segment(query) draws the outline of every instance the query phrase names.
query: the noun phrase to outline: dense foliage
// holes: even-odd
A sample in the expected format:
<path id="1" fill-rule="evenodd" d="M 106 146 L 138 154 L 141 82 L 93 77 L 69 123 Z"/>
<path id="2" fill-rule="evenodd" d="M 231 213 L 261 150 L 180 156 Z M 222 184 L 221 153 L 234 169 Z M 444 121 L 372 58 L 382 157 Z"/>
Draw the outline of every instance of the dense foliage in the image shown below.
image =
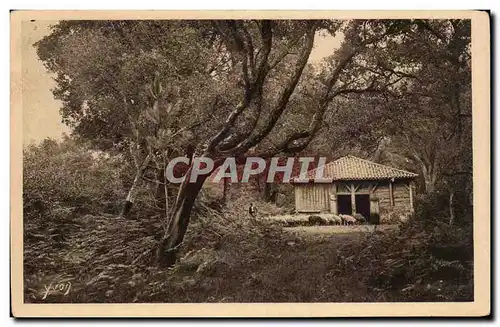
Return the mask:
<path id="1" fill-rule="evenodd" d="M 98 157 L 67 140 L 61 143 L 46 141 L 25 151 L 26 165 L 24 201 L 24 262 L 25 302 L 182 302 L 343 301 L 469 301 L 473 295 L 472 221 L 470 207 L 456 213 L 460 219 L 450 226 L 448 222 L 446 195 L 432 194 L 419 199 L 415 219 L 397 231 L 360 234 L 344 237 L 319 239 L 289 234 L 280 225 L 250 218 L 245 209 L 249 202 L 257 203 L 261 217 L 290 211 L 260 200 L 261 195 L 254 185 L 243 187 L 233 186 L 227 206 L 222 202 L 220 185 L 207 184 L 196 205 L 193 221 L 186 237 L 179 263 L 172 269 L 157 268 L 152 250 L 161 238 L 163 219 L 147 206 L 141 207 L 136 220 L 117 219 L 116 208 L 106 206 L 107 200 L 120 198 L 125 189 L 120 178 L 120 166 L 112 166 L 118 159 Z M 68 295 L 52 294 L 43 300 L 45 284 L 71 281 L 71 289 Z M 154 207 L 154 198 L 143 194 L 142 202 Z"/>
<path id="2" fill-rule="evenodd" d="M 55 78 L 54 97 L 62 102 L 61 115 L 73 134 L 60 142 L 49 140 L 25 148 L 23 170 L 25 285 L 26 302 L 39 302 L 44 285 L 57 280 L 72 280 L 71 296 L 50 297 L 50 301 L 90 302 L 283 301 L 408 301 L 470 300 L 472 296 L 472 163 L 470 22 L 466 20 L 414 20 L 284 21 L 60 21 L 49 34 L 36 44 L 38 56 Z M 173 157 L 201 155 L 218 159 L 230 156 L 321 155 L 332 159 L 348 153 L 419 173 L 415 217 L 397 231 L 355 235 L 338 243 L 292 236 L 280 226 L 249 218 L 246 208 L 250 202 L 257 203 L 262 215 L 278 212 L 290 213 L 291 189 L 262 182 L 258 177 L 249 188 L 205 185 L 203 177 L 192 184 L 170 185 L 165 178 L 165 167 Z M 339 46 L 318 65 L 307 62 L 318 35 L 343 36 Z M 132 211 L 119 217 L 125 199 Z M 280 193 L 280 207 L 274 206 Z"/>

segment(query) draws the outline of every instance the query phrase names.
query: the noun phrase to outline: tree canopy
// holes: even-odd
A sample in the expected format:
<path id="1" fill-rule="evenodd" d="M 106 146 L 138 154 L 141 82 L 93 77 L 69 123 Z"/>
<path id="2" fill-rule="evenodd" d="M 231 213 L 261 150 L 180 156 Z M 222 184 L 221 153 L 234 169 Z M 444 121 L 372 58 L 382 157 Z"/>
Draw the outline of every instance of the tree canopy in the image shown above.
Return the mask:
<path id="1" fill-rule="evenodd" d="M 279 154 L 322 153 L 360 152 L 379 161 L 389 161 L 419 172 L 423 178 L 422 187 L 426 192 L 433 192 L 438 177 L 450 185 L 457 182 L 456 176 L 468 175 L 472 172 L 471 131 L 471 94 L 470 21 L 466 20 L 249 20 L 184 21 L 166 20 L 144 21 L 62 21 L 53 27 L 51 33 L 36 44 L 38 55 L 55 78 L 54 97 L 62 101 L 61 112 L 64 122 L 73 128 L 73 135 L 87 141 L 102 150 L 125 154 L 133 159 L 137 168 L 135 181 L 127 199 L 151 162 L 159 170 L 158 181 L 167 184 L 161 177 L 169 159 L 179 155 L 209 156 L 215 159 L 252 155 L 267 157 Z M 192 207 L 204 181 L 203 177 L 196 185 L 180 185 L 160 253 L 164 254 L 182 243 Z M 318 65 L 307 63 L 319 33 L 343 36 L 342 44 Z"/>

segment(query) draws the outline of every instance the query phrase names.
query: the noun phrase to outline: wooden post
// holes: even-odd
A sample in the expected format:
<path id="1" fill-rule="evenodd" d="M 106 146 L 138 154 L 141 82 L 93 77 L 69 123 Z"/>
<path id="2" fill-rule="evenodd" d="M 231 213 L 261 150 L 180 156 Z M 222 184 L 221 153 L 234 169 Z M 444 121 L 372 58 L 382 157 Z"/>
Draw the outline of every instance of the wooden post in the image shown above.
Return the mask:
<path id="1" fill-rule="evenodd" d="M 295 199 L 295 213 L 298 213 L 301 208 L 301 191 L 300 187 L 302 186 L 295 185 L 294 187 Z"/>
<path id="2" fill-rule="evenodd" d="M 380 211 L 379 200 L 377 197 L 373 196 L 374 197 L 370 197 L 370 213 L 369 222 L 376 225 L 380 223 Z"/>
<path id="3" fill-rule="evenodd" d="M 336 196 L 334 194 L 330 194 L 329 207 L 330 205 L 330 213 L 335 214 L 337 214 L 337 205 Z"/>
<path id="4" fill-rule="evenodd" d="M 352 214 L 353 216 L 356 212 L 356 204 L 355 195 L 356 189 L 354 185 L 354 183 L 352 183 L 350 189 L 351 187 L 351 200 Z"/>
<path id="5" fill-rule="evenodd" d="M 337 202 L 337 194 L 336 189 L 337 185 L 334 183 L 333 182 L 331 190 L 329 194 L 329 199 L 330 213 L 336 214 L 338 213 Z"/>
<path id="6" fill-rule="evenodd" d="M 393 188 L 393 182 L 392 178 L 389 182 L 389 187 L 390 203 L 392 209 L 394 207 L 394 203 Z"/>
<path id="7" fill-rule="evenodd" d="M 379 199 L 375 197 L 374 197 L 370 199 L 370 212 L 371 214 L 375 214 L 379 215 L 380 214 L 379 203 Z"/>

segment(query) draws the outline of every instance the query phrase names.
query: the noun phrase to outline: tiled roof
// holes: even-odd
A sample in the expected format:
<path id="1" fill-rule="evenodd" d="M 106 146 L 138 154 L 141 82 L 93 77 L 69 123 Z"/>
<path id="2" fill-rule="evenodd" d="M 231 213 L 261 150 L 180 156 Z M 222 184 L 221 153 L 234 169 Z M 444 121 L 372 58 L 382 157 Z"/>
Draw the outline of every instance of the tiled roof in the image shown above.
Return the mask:
<path id="1" fill-rule="evenodd" d="M 391 167 L 376 163 L 371 161 L 348 155 L 325 165 L 323 176 L 326 179 L 341 180 L 372 180 L 389 179 L 414 178 L 418 176 L 418 174 Z M 308 171 L 307 176 L 308 179 L 314 179 L 317 168 L 312 170 Z"/>

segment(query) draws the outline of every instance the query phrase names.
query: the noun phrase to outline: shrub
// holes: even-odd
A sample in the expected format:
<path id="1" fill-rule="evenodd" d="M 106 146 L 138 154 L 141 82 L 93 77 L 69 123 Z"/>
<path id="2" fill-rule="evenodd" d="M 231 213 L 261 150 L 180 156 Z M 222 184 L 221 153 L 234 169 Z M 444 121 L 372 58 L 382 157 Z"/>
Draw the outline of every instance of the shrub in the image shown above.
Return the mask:
<path id="1" fill-rule="evenodd" d="M 432 225 L 415 219 L 401 225 L 399 231 L 387 233 L 375 233 L 367 237 L 356 244 L 352 244 L 338 252 L 338 269 L 369 286 L 368 298 L 373 301 L 470 301 L 473 297 L 473 263 L 472 253 L 473 241 L 468 229 L 459 226 L 440 223 L 438 219 L 424 219 L 424 221 L 435 221 Z"/>
<path id="2" fill-rule="evenodd" d="M 470 201 L 466 185 L 471 182 L 467 180 L 460 184 L 450 184 L 452 185 L 441 184 L 431 193 L 419 196 L 415 208 L 415 216 L 419 219 L 428 221 L 432 224 L 433 220 L 437 219 L 442 222 L 449 222 L 450 212 L 449 202 L 450 200 L 450 191 L 453 191 L 454 196 L 453 205 L 453 210 L 455 215 L 455 219 L 454 223 L 461 225 L 468 228 L 472 228 L 473 207 Z"/>
<path id="3" fill-rule="evenodd" d="M 265 246 L 266 242 L 277 240 L 280 228 L 258 219 L 250 219 L 246 209 L 248 198 L 244 197 L 224 209 L 214 204 L 220 200 L 203 191 L 197 201 L 189 228 L 182 247 L 178 264 L 172 269 L 161 269 L 156 267 L 155 249 L 164 231 L 164 222 L 158 214 L 138 220 L 117 219 L 114 215 L 77 213 L 70 207 L 61 206 L 61 202 L 54 206 L 49 217 L 27 221 L 25 227 L 25 276 L 25 302 L 95 302 L 99 303 L 136 302 L 206 302 L 209 295 L 196 289 L 210 276 L 224 272 L 229 262 L 252 260 Z M 63 280 L 71 282 L 72 287 L 69 296 L 53 295 L 42 301 L 44 285 Z M 237 258 L 227 256 L 227 249 L 233 250 L 236 245 L 242 256 Z M 259 202 L 258 206 L 265 210 L 273 211 L 271 204 L 264 205 Z M 226 251 L 218 251 L 225 246 Z"/>
<path id="4" fill-rule="evenodd" d="M 23 208 L 25 220 L 36 219 L 47 219 L 54 208 L 65 206 L 72 207 L 75 211 L 116 213 L 119 202 L 126 194 L 119 176 L 120 169 L 124 164 L 121 158 L 108 156 L 102 153 L 94 152 L 89 149 L 70 140 L 59 143 L 52 140 L 45 140 L 39 145 L 31 145 L 23 151 Z"/>

